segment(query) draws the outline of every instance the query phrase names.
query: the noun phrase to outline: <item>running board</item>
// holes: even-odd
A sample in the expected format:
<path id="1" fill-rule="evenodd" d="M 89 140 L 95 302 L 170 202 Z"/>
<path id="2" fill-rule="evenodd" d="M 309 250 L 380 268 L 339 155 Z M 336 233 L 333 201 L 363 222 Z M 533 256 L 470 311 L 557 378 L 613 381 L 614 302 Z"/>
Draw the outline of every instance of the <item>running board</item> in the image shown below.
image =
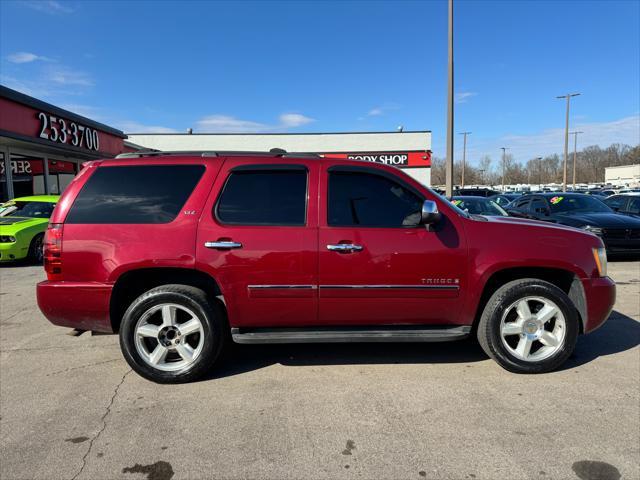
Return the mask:
<path id="1" fill-rule="evenodd" d="M 397 326 L 393 327 L 352 327 L 318 328 L 232 328 L 231 332 L 234 343 L 245 344 L 282 343 L 339 343 L 362 342 L 440 342 L 464 339 L 469 336 L 472 326 L 440 327 L 432 326 L 428 327 L 420 326 Z"/>

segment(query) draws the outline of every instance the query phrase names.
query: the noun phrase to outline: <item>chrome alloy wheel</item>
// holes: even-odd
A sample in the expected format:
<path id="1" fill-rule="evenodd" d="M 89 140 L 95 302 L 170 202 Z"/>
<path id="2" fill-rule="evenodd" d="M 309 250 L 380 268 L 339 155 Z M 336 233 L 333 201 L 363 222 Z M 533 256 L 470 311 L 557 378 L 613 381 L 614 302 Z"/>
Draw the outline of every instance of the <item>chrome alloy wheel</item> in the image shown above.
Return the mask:
<path id="1" fill-rule="evenodd" d="M 176 371 L 186 368 L 196 360 L 202 351 L 204 344 L 204 333 L 202 322 L 194 312 L 183 306 L 171 303 L 167 303 L 152 306 L 140 317 L 135 328 L 135 346 L 138 353 L 147 364 L 156 369 L 164 371 Z"/>
<path id="2" fill-rule="evenodd" d="M 566 322 L 561 310 L 556 304 L 547 298 L 531 296 L 520 299 L 509 306 L 503 314 L 500 327 L 500 333 L 503 344 L 513 356 L 521 360 L 532 362 L 540 361 L 550 357 L 563 347 L 566 331 Z"/>

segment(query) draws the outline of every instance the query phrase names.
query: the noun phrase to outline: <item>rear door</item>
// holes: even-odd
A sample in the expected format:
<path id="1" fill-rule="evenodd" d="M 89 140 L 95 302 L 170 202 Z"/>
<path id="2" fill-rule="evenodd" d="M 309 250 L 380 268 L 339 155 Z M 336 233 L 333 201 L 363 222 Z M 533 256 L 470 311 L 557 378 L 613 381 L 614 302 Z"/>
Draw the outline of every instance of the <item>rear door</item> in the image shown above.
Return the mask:
<path id="1" fill-rule="evenodd" d="M 417 225 L 426 194 L 402 175 L 391 170 L 360 166 L 335 165 L 322 172 L 321 191 L 319 245 L 319 322 L 323 325 L 378 325 L 425 324 L 440 325 L 456 323 L 466 284 L 466 269 L 467 249 L 464 232 L 459 219 L 454 216 L 444 217 L 434 231 L 428 231 L 424 225 Z M 429 200 L 435 200 L 442 206 L 444 201 L 434 197 Z"/>
<path id="2" fill-rule="evenodd" d="M 318 166 L 312 161 L 283 160 L 275 157 L 272 163 L 265 164 L 265 159 L 228 157 L 225 161 L 215 183 L 202 215 L 198 231 L 196 250 L 198 268 L 208 271 L 218 281 L 225 299 L 231 327 L 283 327 L 314 325 L 317 320 L 317 269 L 318 231 L 317 226 Z"/>

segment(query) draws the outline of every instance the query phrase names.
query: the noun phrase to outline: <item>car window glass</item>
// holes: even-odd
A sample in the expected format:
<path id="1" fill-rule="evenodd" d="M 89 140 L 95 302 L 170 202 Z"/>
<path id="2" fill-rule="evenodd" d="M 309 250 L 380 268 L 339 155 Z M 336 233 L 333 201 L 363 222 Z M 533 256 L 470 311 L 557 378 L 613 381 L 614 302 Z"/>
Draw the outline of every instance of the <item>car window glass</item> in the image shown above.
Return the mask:
<path id="1" fill-rule="evenodd" d="M 571 195 L 559 194 L 552 196 L 549 200 L 550 206 L 552 213 L 568 213 L 570 214 L 576 212 L 595 212 L 600 213 L 613 212 L 610 208 L 601 201 L 591 196 L 577 194 Z"/>
<path id="2" fill-rule="evenodd" d="M 630 200 L 628 208 L 629 213 L 636 214 L 640 214 L 640 197 L 634 197 L 630 199 Z"/>
<path id="3" fill-rule="evenodd" d="M 549 211 L 545 201 L 540 198 L 536 198 L 532 200 L 531 205 L 531 212 L 535 214 L 544 214 Z"/>
<path id="4" fill-rule="evenodd" d="M 614 197 L 608 198 L 605 202 L 608 206 L 614 209 L 622 209 L 622 208 L 626 202 L 626 198 L 622 196 L 618 196 Z"/>
<path id="5" fill-rule="evenodd" d="M 140 166 L 125 166 L 99 167 L 89 178 L 76 199 L 66 219 L 66 223 L 83 224 L 145 224 L 168 223 L 175 219 L 200 179 L 205 169 L 204 165 L 144 165 Z"/>
<path id="6" fill-rule="evenodd" d="M 329 172 L 328 224 L 334 226 L 394 227 L 411 226 L 419 225 L 423 199 L 397 182 L 380 175 L 356 172 Z"/>
<path id="7" fill-rule="evenodd" d="M 261 170 L 232 172 L 225 185 L 216 207 L 216 216 L 220 222 L 230 224 L 253 225 L 282 225 L 287 226 L 304 225 L 306 220 L 307 178 L 307 172 L 304 168 L 296 170 L 279 170 L 267 171 Z"/>
<path id="8" fill-rule="evenodd" d="M 35 218 L 49 218 L 51 215 L 56 204 L 48 202 L 41 202 L 34 201 L 30 202 L 15 202 L 1 212 L 0 216 L 24 217 Z"/>
<path id="9" fill-rule="evenodd" d="M 528 209 L 528 206 L 530 202 L 530 199 L 525 199 L 518 201 L 515 205 L 515 207 L 516 209 L 524 211 Z"/>

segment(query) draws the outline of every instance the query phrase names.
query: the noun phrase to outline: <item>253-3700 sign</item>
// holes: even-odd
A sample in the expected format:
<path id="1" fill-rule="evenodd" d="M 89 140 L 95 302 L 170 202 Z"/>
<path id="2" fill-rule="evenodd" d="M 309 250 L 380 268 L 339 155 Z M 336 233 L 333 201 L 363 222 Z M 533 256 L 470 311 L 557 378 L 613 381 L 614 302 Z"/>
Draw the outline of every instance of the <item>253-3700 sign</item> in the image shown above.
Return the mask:
<path id="1" fill-rule="evenodd" d="M 40 121 L 40 137 L 52 141 L 97 151 L 99 150 L 99 136 L 98 131 L 77 123 L 68 121 L 58 117 L 39 112 L 38 117 Z"/>

